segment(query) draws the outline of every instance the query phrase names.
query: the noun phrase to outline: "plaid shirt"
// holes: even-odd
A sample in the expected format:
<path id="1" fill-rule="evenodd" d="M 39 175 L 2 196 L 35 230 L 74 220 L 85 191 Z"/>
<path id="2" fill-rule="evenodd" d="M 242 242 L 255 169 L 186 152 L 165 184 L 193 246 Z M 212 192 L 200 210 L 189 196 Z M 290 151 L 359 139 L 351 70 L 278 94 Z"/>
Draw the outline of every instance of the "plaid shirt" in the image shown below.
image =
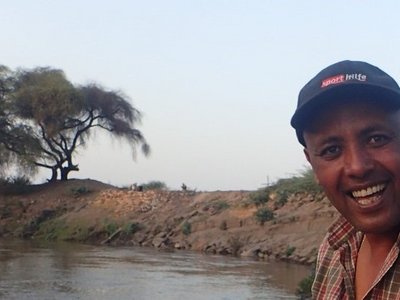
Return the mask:
<path id="1" fill-rule="evenodd" d="M 355 299 L 355 288 L 354 283 L 356 262 L 359 248 L 363 238 L 363 233 L 354 229 L 342 216 L 330 228 L 319 250 L 316 269 L 316 275 L 312 289 L 313 299 L 334 300 L 332 299 L 350 300 Z M 384 265 L 373 285 L 364 299 L 396 299 L 400 300 L 400 261 L 399 257 L 400 239 L 400 235 L 386 258 Z"/>

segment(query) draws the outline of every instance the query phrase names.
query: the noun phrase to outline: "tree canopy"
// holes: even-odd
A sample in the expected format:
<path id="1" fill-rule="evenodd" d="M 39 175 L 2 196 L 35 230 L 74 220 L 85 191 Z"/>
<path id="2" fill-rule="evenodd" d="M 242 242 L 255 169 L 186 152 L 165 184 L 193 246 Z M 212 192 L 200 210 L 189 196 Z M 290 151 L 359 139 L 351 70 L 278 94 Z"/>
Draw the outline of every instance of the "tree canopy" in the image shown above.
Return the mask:
<path id="1" fill-rule="evenodd" d="M 30 163 L 27 153 L 29 152 L 31 157 L 33 157 L 37 154 L 33 150 L 35 142 L 30 133 L 30 128 L 21 123 L 17 122 L 10 95 L 13 93 L 15 80 L 13 73 L 10 69 L 5 66 L 0 65 L 0 176 L 4 176 L 9 168 L 24 170 L 24 172 L 33 173 L 34 168 Z M 32 146 L 32 151 L 28 150 Z"/>
<path id="2" fill-rule="evenodd" d="M 7 67 L 0 67 L 0 165 L 2 158 L 8 163 L 13 157 L 31 168 L 43 167 L 51 170 L 50 182 L 58 179 L 67 180 L 70 172 L 79 170 L 78 164 L 74 163 L 74 155 L 77 149 L 83 147 L 91 137 L 94 129 L 98 129 L 109 132 L 112 138 L 122 139 L 129 144 L 134 155 L 139 145 L 146 156 L 150 149 L 143 135 L 136 127 L 141 121 L 141 113 L 129 103 L 129 98 L 120 92 L 106 89 L 96 84 L 74 86 L 66 77 L 62 70 L 47 68 L 37 68 L 30 70 L 22 69 L 12 73 Z"/>

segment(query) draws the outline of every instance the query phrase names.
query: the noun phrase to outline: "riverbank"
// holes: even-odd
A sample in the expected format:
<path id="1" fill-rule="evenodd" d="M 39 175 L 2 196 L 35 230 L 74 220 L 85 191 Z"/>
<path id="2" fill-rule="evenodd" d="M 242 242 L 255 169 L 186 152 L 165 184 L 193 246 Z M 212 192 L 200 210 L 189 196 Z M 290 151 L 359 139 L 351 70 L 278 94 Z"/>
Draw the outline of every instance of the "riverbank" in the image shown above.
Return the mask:
<path id="1" fill-rule="evenodd" d="M 185 249 L 220 254 L 283 260 L 306 264 L 311 264 L 315 260 L 318 247 L 328 227 L 338 215 L 323 194 L 314 196 L 303 193 L 291 194 L 285 203 L 277 203 L 273 196 L 266 204 L 261 206 L 251 201 L 251 191 L 220 191 L 208 192 L 152 190 L 148 191 L 136 191 L 118 188 L 92 180 L 70 180 L 65 182 L 58 182 L 26 187 L 18 191 L 3 190 L 0 196 L 0 236 L 33 239 L 64 240 L 98 244 L 123 245 L 136 245 L 167 249 Z M 262 209 L 273 212 L 273 217 L 265 219 L 255 216 Z"/>

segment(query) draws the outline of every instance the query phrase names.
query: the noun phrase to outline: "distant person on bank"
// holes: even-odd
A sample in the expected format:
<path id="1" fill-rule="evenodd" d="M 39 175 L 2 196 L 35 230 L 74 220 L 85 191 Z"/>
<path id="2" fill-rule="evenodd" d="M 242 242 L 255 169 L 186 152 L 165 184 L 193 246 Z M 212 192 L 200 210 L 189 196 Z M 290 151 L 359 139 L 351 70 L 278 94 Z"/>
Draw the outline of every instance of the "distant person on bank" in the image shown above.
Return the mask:
<path id="1" fill-rule="evenodd" d="M 393 78 L 378 68 L 365 62 L 353 61 L 342 61 L 329 66 L 320 72 L 304 86 L 299 95 L 297 108 L 291 120 L 291 125 L 295 128 L 298 140 L 304 147 L 305 155 L 312 167 L 318 182 L 323 188 L 332 205 L 340 212 L 341 216 L 330 228 L 319 250 L 316 268 L 316 275 L 312 289 L 313 299 L 400 299 L 400 262 L 399 258 L 400 244 L 399 234 L 400 230 L 400 88 Z"/>

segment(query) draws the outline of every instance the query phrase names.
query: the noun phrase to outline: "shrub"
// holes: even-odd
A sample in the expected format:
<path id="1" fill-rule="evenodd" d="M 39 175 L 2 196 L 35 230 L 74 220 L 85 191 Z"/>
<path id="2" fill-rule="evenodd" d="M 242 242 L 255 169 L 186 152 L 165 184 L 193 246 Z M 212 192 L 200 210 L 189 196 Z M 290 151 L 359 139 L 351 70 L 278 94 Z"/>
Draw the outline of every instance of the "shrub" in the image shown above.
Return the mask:
<path id="1" fill-rule="evenodd" d="M 278 207 L 285 205 L 290 195 L 302 192 L 308 193 L 314 196 L 322 192 L 322 190 L 315 180 L 314 174 L 311 168 L 307 168 L 301 171 L 299 175 L 288 178 L 279 179 L 276 183 L 263 189 L 261 189 L 251 194 L 250 193 L 250 197 L 256 205 L 261 205 L 268 201 L 270 193 L 276 193 L 276 198 L 275 202 Z"/>
<path id="2" fill-rule="evenodd" d="M 111 222 L 105 221 L 104 224 L 104 229 L 108 236 L 110 236 L 117 231 L 119 227 L 115 222 Z"/>
<path id="3" fill-rule="evenodd" d="M 250 193 L 249 197 L 250 201 L 254 203 L 257 206 L 262 205 L 268 202 L 270 193 L 269 188 L 263 188 L 251 193 Z"/>
<path id="4" fill-rule="evenodd" d="M 151 181 L 147 183 L 145 183 L 141 185 L 144 191 L 149 190 L 166 190 L 167 188 L 166 184 L 164 182 L 158 181 Z"/>
<path id="5" fill-rule="evenodd" d="M 182 228 L 182 233 L 187 236 L 191 234 L 191 223 L 190 223 L 186 221 L 182 224 L 181 230 Z"/>
<path id="6" fill-rule="evenodd" d="M 226 220 L 223 220 L 220 225 L 219 228 L 224 231 L 227 230 L 227 224 Z"/>
<path id="7" fill-rule="evenodd" d="M 229 208 L 229 204 L 225 201 L 224 200 L 220 200 L 218 201 L 214 203 L 213 203 L 212 207 L 217 211 L 218 211 L 218 212 L 226 209 Z"/>
<path id="8" fill-rule="evenodd" d="M 292 194 L 296 192 L 289 190 L 277 190 L 276 195 L 276 202 L 275 202 L 278 207 L 280 207 L 284 206 L 287 203 L 288 197 Z"/>
<path id="9" fill-rule="evenodd" d="M 126 234 L 134 234 L 142 229 L 143 227 L 140 223 L 134 222 L 133 223 L 129 223 L 126 225 L 125 226 L 123 230 Z"/>
<path id="10" fill-rule="evenodd" d="M 239 254 L 239 250 L 243 247 L 243 244 L 238 237 L 234 236 L 235 237 L 231 237 L 228 241 L 230 247 L 232 251 L 232 255 L 237 256 Z"/>
<path id="11" fill-rule="evenodd" d="M 30 179 L 22 175 L 23 176 L 16 176 L 9 178 L 9 180 L 10 184 L 18 186 L 27 186 L 31 184 L 31 183 Z"/>
<path id="12" fill-rule="evenodd" d="M 93 192 L 85 186 L 78 186 L 80 187 L 72 188 L 71 187 L 71 191 L 74 197 L 77 197 Z"/>
<path id="13" fill-rule="evenodd" d="M 12 209 L 8 206 L 4 206 L 0 211 L 0 219 L 3 219 L 8 218 L 12 216 Z"/>
<path id="14" fill-rule="evenodd" d="M 90 230 L 88 225 L 84 223 L 76 223 L 67 225 L 64 220 L 56 219 L 52 219 L 45 222 L 39 224 L 37 228 L 33 233 L 36 238 L 48 240 L 71 241 L 86 241 L 90 236 Z M 25 228 L 21 236 L 28 234 L 26 237 L 30 236 L 28 231 L 32 230 L 32 226 L 31 228 Z"/>
<path id="15" fill-rule="evenodd" d="M 255 213 L 256 220 L 262 225 L 267 221 L 274 219 L 274 213 L 270 210 L 269 209 L 264 207 L 265 208 L 262 208 L 258 209 Z"/>
<path id="16" fill-rule="evenodd" d="M 311 292 L 312 286 L 315 276 L 315 272 L 313 271 L 310 275 L 301 280 L 298 285 L 296 292 L 296 294 L 299 298 L 299 299 L 303 300 L 307 299 L 311 299 L 312 295 Z"/>
<path id="17" fill-rule="evenodd" d="M 15 195 L 24 194 L 30 191 L 31 183 L 30 179 L 29 178 L 22 175 L 23 176 L 13 176 L 5 178 L 0 178 L 0 187 L 3 187 L 2 192 L 4 194 Z"/>
<path id="18" fill-rule="evenodd" d="M 321 192 L 322 190 L 315 180 L 314 174 L 311 168 L 307 168 L 301 171 L 299 176 L 295 176 L 288 178 L 278 180 L 275 186 L 276 191 L 283 196 L 291 194 L 298 192 L 307 192 L 312 194 L 316 194 Z"/>
<path id="19" fill-rule="evenodd" d="M 296 249 L 296 247 L 290 246 L 288 246 L 285 253 L 287 257 L 291 256 L 294 252 Z"/>

